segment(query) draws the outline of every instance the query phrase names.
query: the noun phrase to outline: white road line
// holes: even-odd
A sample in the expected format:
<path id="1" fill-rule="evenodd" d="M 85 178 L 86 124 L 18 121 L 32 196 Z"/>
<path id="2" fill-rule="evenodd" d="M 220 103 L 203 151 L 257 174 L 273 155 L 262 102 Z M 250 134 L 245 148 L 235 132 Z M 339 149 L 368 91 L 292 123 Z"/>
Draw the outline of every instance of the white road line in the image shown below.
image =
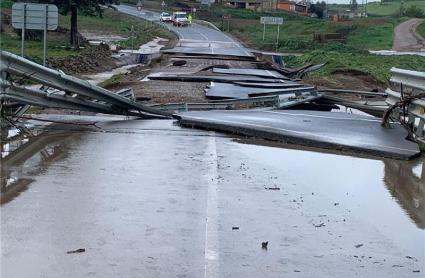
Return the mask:
<path id="1" fill-rule="evenodd" d="M 205 40 L 206 41 L 209 43 L 209 47 L 211 50 L 211 54 L 214 54 L 214 49 L 211 43 L 211 42 L 208 37 L 199 31 L 192 28 L 192 30 L 202 36 Z"/>
<path id="2" fill-rule="evenodd" d="M 245 47 L 242 46 L 232 38 L 225 33 L 223 32 L 219 32 L 222 34 L 227 38 L 234 43 L 236 47 L 241 49 L 247 56 L 252 56 L 252 53 L 247 52 L 245 48 Z M 218 32 L 217 30 L 216 32 Z"/>
<path id="3" fill-rule="evenodd" d="M 191 29 L 194 31 L 199 34 L 208 42 L 210 42 L 209 38 L 203 34 L 199 31 L 194 29 Z"/>
<path id="4" fill-rule="evenodd" d="M 206 222 L 205 237 L 205 267 L 204 278 L 214 278 L 219 277 L 219 263 L 218 240 L 218 194 L 217 179 L 218 175 L 217 170 L 218 166 L 217 159 L 216 140 L 214 132 L 210 132 L 210 137 L 208 138 L 208 142 L 204 158 L 204 162 L 207 166 L 207 170 L 204 178 L 208 187 L 207 194 Z"/>

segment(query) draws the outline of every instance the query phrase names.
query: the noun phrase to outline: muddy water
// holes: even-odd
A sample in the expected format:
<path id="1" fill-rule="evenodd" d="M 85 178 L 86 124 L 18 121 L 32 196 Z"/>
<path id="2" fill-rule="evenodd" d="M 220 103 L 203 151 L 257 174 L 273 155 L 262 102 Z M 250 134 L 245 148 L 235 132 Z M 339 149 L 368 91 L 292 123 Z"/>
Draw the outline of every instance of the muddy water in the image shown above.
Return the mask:
<path id="1" fill-rule="evenodd" d="M 2 277 L 228 277 L 353 277 L 421 277 L 425 270 L 425 174 L 424 157 L 410 162 L 357 157 L 307 150 L 297 150 L 292 147 L 224 136 L 217 133 L 180 128 L 171 121 L 127 121 L 123 118 L 86 118 L 80 121 L 98 121 L 95 126 L 51 125 L 42 129 L 30 128 L 31 135 L 14 131 L 2 131 L 1 168 L 1 203 Z M 86 252 L 71 254 L 66 252 L 82 248 Z M 269 241 L 267 250 L 261 248 L 261 242 Z"/>

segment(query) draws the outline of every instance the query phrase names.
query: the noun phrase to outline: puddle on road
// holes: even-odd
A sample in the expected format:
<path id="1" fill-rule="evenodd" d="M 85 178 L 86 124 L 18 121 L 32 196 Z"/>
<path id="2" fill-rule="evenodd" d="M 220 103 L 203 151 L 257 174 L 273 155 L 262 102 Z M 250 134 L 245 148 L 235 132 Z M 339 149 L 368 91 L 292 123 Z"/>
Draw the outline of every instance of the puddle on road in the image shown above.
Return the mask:
<path id="1" fill-rule="evenodd" d="M 0 146 L 1 155 L 0 184 L 1 191 L 0 198 L 0 204 L 2 205 L 12 200 L 28 189 L 31 183 L 35 181 L 36 177 L 48 168 L 54 162 L 67 156 L 67 144 L 66 140 L 70 135 L 70 133 L 60 134 L 54 134 L 44 135 L 42 130 L 32 130 L 30 134 L 14 129 L 9 130 L 2 130 L 2 138 Z"/>
<path id="2" fill-rule="evenodd" d="M 420 260 L 425 260 L 424 247 L 425 211 L 425 157 L 410 161 L 399 161 L 386 159 L 364 158 L 307 150 L 298 150 L 293 146 L 283 146 L 279 144 L 260 140 L 232 139 L 224 138 L 225 142 L 232 144 L 250 161 L 261 161 L 285 172 L 287 177 L 285 184 L 294 184 L 298 189 L 310 190 L 318 195 L 323 195 L 344 207 L 352 218 L 360 218 L 364 221 L 372 223 L 379 229 L 379 233 L 397 243 L 405 249 L 406 254 Z M 85 145 L 84 136 L 78 136 L 74 131 L 68 131 L 63 127 L 58 131 L 38 132 L 32 131 L 37 136 L 29 136 L 15 130 L 2 131 L 1 152 L 1 204 L 3 205 L 18 197 L 30 187 L 32 182 L 60 160 L 74 155 L 69 145 Z M 118 130 L 122 127 L 127 128 L 128 122 L 118 122 L 113 123 L 113 128 Z M 138 125 L 134 124 L 132 128 L 137 129 Z M 82 172 L 82 176 L 91 174 Z M 123 136 L 131 136 L 126 132 Z M 81 130 L 78 134 L 85 134 Z"/>
<path id="3" fill-rule="evenodd" d="M 357 157 L 332 153 L 332 151 L 318 151 L 312 148 L 298 149 L 294 146 L 254 139 L 234 139 L 240 151 L 253 161 L 258 160 L 270 163 L 271 166 L 282 165 L 282 171 L 287 172 L 288 180 L 284 183 L 307 188 L 316 194 L 320 194 L 351 211 L 349 215 L 374 224 L 384 236 L 393 240 L 406 248 L 406 252 L 415 256 L 420 260 L 425 261 L 425 156 L 411 161 Z"/>

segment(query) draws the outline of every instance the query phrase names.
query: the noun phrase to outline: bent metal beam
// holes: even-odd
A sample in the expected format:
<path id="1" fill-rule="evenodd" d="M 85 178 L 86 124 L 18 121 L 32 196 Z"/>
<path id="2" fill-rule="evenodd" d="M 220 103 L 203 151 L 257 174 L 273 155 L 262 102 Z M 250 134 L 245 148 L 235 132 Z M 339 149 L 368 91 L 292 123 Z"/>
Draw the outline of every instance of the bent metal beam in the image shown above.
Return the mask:
<path id="1" fill-rule="evenodd" d="M 90 84 L 88 81 L 79 79 L 56 70 L 48 68 L 26 59 L 5 51 L 0 51 L 0 71 L 2 74 L 5 72 L 31 80 L 67 93 L 71 95 L 75 98 L 80 97 L 79 101 L 72 100 L 74 106 L 86 111 L 89 106 L 93 108 L 94 102 L 99 102 L 107 105 L 112 109 L 106 110 L 111 114 L 136 114 L 142 117 L 150 117 L 154 116 L 169 117 L 169 113 L 142 105 L 122 96 L 100 87 Z M 14 94 L 15 101 L 22 102 L 29 101 L 30 95 L 26 96 L 21 89 L 15 86 L 11 90 L 7 89 L 11 84 L 5 81 L 2 81 L 1 89 L 2 99 L 12 98 L 12 90 Z M 36 95 L 40 98 L 40 94 L 45 94 L 44 99 L 59 101 L 59 99 L 46 94 L 48 93 L 39 90 Z M 70 106 L 71 97 L 61 98 L 62 105 L 66 100 Z M 36 106 L 46 107 L 47 102 L 41 103 L 35 102 Z M 34 102 L 34 91 L 31 92 Z M 98 112 L 97 107 L 95 111 L 91 110 L 89 111 Z M 19 96 L 15 95 L 19 90 Z"/>

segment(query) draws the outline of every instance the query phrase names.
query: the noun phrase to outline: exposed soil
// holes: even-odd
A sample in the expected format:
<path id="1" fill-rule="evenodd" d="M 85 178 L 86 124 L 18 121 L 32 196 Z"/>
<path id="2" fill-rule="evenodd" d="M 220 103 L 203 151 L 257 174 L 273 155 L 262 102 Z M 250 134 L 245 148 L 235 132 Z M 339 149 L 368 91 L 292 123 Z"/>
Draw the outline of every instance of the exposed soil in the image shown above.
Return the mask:
<path id="1" fill-rule="evenodd" d="M 97 46 L 92 46 L 82 54 L 75 57 L 69 57 L 53 59 L 49 59 L 48 63 L 51 68 L 59 69 L 63 71 L 68 74 L 96 73 L 109 70 L 115 67 L 117 67 L 117 63 L 116 59 L 112 58 L 112 52 L 107 44 L 101 44 Z"/>
<path id="2" fill-rule="evenodd" d="M 318 87 L 319 88 L 349 89 L 358 90 L 373 91 L 371 90 L 384 91 L 387 85 L 375 79 L 369 75 L 362 73 L 354 71 L 345 71 L 343 72 L 337 72 L 328 77 L 322 77 L 308 76 L 303 79 L 304 82 Z"/>
<path id="3" fill-rule="evenodd" d="M 233 67 L 256 68 L 255 63 L 244 61 L 237 61 L 189 58 L 184 59 L 163 55 L 162 58 L 155 61 L 151 69 L 143 66 L 138 66 L 129 70 L 130 72 L 124 75 L 117 81 L 105 87 L 105 88 L 116 91 L 125 88 L 133 88 L 136 97 L 145 97 L 151 99 L 146 103 L 157 104 L 183 102 L 208 102 L 204 94 L 204 90 L 210 83 L 202 82 L 189 82 L 150 80 L 142 81 L 149 73 L 154 72 L 182 73 L 187 74 L 194 73 L 213 65 L 227 65 Z M 186 61 L 185 66 L 173 66 L 174 61 Z"/>

